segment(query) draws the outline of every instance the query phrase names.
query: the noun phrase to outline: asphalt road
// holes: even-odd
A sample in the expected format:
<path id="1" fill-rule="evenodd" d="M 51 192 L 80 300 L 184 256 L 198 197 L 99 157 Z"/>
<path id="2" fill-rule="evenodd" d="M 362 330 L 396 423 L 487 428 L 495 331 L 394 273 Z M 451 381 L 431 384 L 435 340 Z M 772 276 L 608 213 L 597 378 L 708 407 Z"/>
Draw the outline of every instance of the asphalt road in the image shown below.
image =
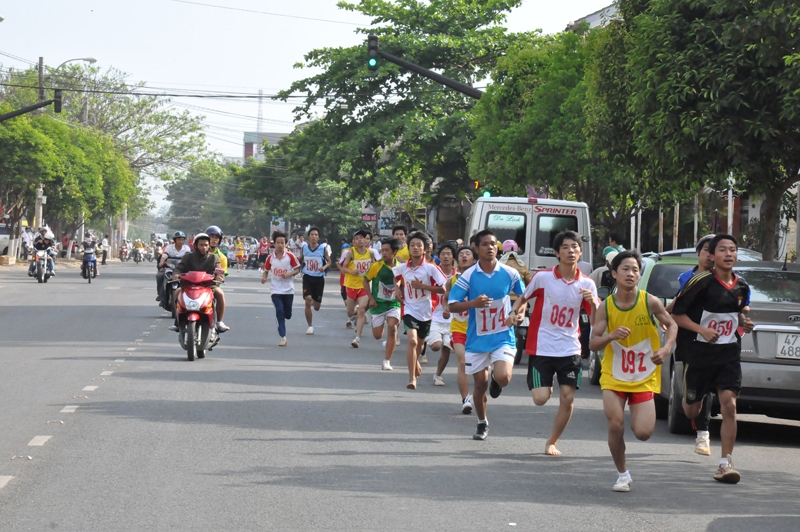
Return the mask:
<path id="1" fill-rule="evenodd" d="M 381 371 L 382 347 L 366 333 L 359 349 L 352 349 L 336 278 L 330 278 L 322 310 L 315 317 L 316 336 L 306 337 L 300 296 L 295 298 L 295 316 L 289 323 L 289 346 L 280 349 L 267 285 L 259 285 L 257 272 L 232 273 L 225 287 L 230 307 L 225 322 L 232 327 L 208 358 L 188 363 L 166 316 L 154 303 L 154 266 L 128 264 L 103 267 L 101 277 L 89 286 L 74 270 L 63 269 L 47 285 L 39 285 L 18 268 L 0 268 L 0 361 L 0 530 L 527 530 L 653 530 L 764 531 L 800 529 L 800 423 L 749 417 L 740 423 L 734 463 L 744 478 L 738 486 L 722 485 L 712 479 L 719 449 L 718 422 L 712 422 L 712 458 L 695 455 L 692 437 L 670 435 L 660 420 L 650 442 L 628 441 L 629 467 L 634 480 L 630 494 L 612 493 L 616 473 L 606 445 L 606 427 L 599 388 L 587 383 L 578 391 L 574 416 L 560 444 L 563 458 L 542 455 L 557 403 L 534 408 L 525 383 L 525 367 L 521 365 L 507 390 L 489 405 L 490 435 L 485 443 L 471 440 L 477 418 L 461 414 L 455 383 L 455 356 L 444 376 L 446 387 L 432 387 L 433 357 L 416 391 L 405 390 L 404 344 L 397 350 L 394 372 Z"/>

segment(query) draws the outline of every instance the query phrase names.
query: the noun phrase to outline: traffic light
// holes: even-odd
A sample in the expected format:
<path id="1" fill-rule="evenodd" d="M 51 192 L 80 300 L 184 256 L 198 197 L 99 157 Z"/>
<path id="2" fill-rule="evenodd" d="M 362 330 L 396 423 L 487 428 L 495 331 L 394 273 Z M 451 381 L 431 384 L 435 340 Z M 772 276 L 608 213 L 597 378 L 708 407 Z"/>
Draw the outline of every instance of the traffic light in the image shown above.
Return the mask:
<path id="1" fill-rule="evenodd" d="M 367 59 L 368 69 L 373 71 L 378 69 L 379 63 L 378 37 L 374 35 L 368 35 L 368 55 Z"/>
<path id="2" fill-rule="evenodd" d="M 487 189 L 488 190 L 484 190 L 481 195 L 483 196 L 481 197 L 491 197 L 491 191 Z"/>
<path id="3" fill-rule="evenodd" d="M 474 189 L 475 191 L 479 190 L 480 186 L 480 182 L 478 180 L 474 180 L 473 183 Z"/>
<path id="4" fill-rule="evenodd" d="M 55 89 L 54 94 L 54 98 L 53 102 L 54 106 L 54 113 L 62 113 L 62 89 Z"/>

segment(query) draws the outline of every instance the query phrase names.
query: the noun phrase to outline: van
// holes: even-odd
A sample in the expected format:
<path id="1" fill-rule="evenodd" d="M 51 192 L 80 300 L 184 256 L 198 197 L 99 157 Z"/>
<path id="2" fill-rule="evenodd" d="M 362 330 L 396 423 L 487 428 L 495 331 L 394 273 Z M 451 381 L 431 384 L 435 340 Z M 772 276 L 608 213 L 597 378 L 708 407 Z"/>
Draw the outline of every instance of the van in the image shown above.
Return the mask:
<path id="1" fill-rule="evenodd" d="M 565 230 L 576 231 L 582 238 L 582 260 L 591 265 L 592 257 L 591 234 L 588 207 L 585 203 L 551 199 L 512 197 L 481 197 L 474 202 L 466 222 L 467 231 L 464 240 L 467 245 L 472 236 L 485 229 L 491 230 L 500 242 L 507 240 L 515 240 L 519 248 L 518 254 L 531 271 L 544 269 L 556 266 L 558 262 L 553 249 L 553 241 L 556 235 Z"/>

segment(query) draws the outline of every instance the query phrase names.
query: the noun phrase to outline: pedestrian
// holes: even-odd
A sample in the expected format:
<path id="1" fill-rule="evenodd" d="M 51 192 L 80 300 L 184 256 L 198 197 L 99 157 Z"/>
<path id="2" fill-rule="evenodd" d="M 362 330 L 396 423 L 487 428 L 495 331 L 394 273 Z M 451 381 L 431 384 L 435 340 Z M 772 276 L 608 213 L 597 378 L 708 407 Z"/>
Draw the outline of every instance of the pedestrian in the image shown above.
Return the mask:
<path id="1" fill-rule="evenodd" d="M 108 234 L 105 234 L 103 238 L 101 243 L 102 249 L 102 260 L 101 265 L 106 265 L 107 263 L 108 250 L 109 242 Z"/>
<path id="2" fill-rule="evenodd" d="M 623 245 L 624 237 L 620 233 L 616 232 L 612 232 L 608 234 L 608 245 L 604 248 L 602 253 L 605 260 L 607 254 L 613 251 L 620 252 L 625 251 L 625 247 Z"/>
<path id="3" fill-rule="evenodd" d="M 305 315 L 308 326 L 306 335 L 314 335 L 312 310 L 319 312 L 324 293 L 325 283 L 324 274 L 330 266 L 330 257 L 325 246 L 319 243 L 319 228 L 311 227 L 308 232 L 309 242 L 302 247 L 299 259 L 303 267 L 302 287 L 305 304 Z"/>
<path id="4" fill-rule="evenodd" d="M 638 252 L 625 251 L 618 254 L 610 265 L 617 287 L 616 293 L 610 295 L 597 310 L 589 346 L 592 351 L 603 351 L 600 385 L 603 392 L 603 405 L 608 424 L 608 445 L 619 475 L 612 489 L 617 492 L 629 492 L 632 480 L 626 464 L 624 434 L 624 413 L 626 402 L 629 407 L 631 429 L 637 439 L 645 442 L 652 435 L 656 419 L 654 397 L 661 389 L 661 365 L 669 355 L 676 340 L 678 327 L 665 309 L 660 299 L 636 287 L 641 276 L 642 262 Z M 667 330 L 665 344 L 661 345 L 659 331 L 653 317 Z"/>
<path id="5" fill-rule="evenodd" d="M 278 345 L 283 347 L 287 345 L 286 320 L 291 319 L 294 293 L 294 286 L 293 277 L 300 272 L 300 264 L 295 255 L 286 250 L 287 237 L 285 233 L 277 231 L 272 234 L 272 239 L 275 243 L 275 251 L 267 259 L 265 263 L 261 281 L 262 284 L 266 283 L 270 271 L 272 272 L 271 285 L 271 299 L 275 307 L 276 319 L 279 335 L 281 339 Z"/>
<path id="6" fill-rule="evenodd" d="M 430 334 L 426 340 L 427 346 L 434 352 L 441 351 L 436 370 L 433 376 L 433 384 L 440 387 L 445 385 L 442 375 L 449 359 L 452 341 L 450 330 L 451 320 L 451 315 L 442 297 L 435 293 L 435 303 Z M 444 244 L 439 250 L 438 255 L 440 262 L 439 267 L 449 284 L 450 279 L 455 275 L 454 260 L 457 251 L 449 244 Z"/>
<path id="7" fill-rule="evenodd" d="M 582 365 L 579 318 L 582 309 L 592 317 L 598 303 L 596 287 L 593 281 L 582 273 L 577 267 L 582 251 L 582 240 L 576 232 L 567 230 L 560 233 L 554 238 L 553 247 L 559 263 L 553 268 L 536 273 L 520 298 L 515 303 L 513 309 L 517 310 L 530 299 L 536 297 L 536 304 L 532 313 L 525 352 L 530 356 L 527 378 L 534 404 L 540 406 L 545 405 L 552 395 L 554 376 L 557 376 L 560 391 L 558 408 L 551 433 L 545 444 L 545 455 L 561 456 L 557 443 L 572 416 L 575 391 L 580 388 Z"/>
<path id="8" fill-rule="evenodd" d="M 22 256 L 24 261 L 28 261 L 29 250 L 33 244 L 33 235 L 31 231 L 29 226 L 26 226 L 22 234 L 22 239 L 23 243 L 22 250 Z"/>
<path id="9" fill-rule="evenodd" d="M 425 261 L 425 250 L 430 244 L 430 238 L 425 234 L 418 232 L 412 234 L 408 242 L 408 246 L 410 257 L 409 261 L 394 267 L 393 272 L 395 276 L 396 298 L 402 302 L 402 317 L 408 339 L 407 360 L 409 375 L 408 389 L 417 389 L 416 379 L 423 374 L 419 360 L 424 343 L 430 332 L 433 310 L 432 293 L 444 294 L 446 279 L 441 270 L 435 265 Z"/>
<path id="10" fill-rule="evenodd" d="M 738 243 L 734 235 L 718 234 L 709 242 L 708 251 L 714 258 L 714 269 L 693 276 L 678 294 L 673 309 L 673 318 L 679 327 L 678 346 L 684 361 L 684 388 L 683 409 L 688 418 L 693 421 L 700 415 L 704 399 L 709 392 L 716 392 L 722 417 L 721 436 L 721 457 L 714 479 L 721 482 L 735 484 L 740 481 L 740 473 L 734 469 L 732 457 L 736 436 L 736 400 L 741 387 L 742 376 L 741 363 L 741 338 L 738 327 L 745 333 L 753 331 L 753 322 L 746 317 L 747 303 L 750 299 L 750 289 L 745 281 L 733 273 L 738 253 Z"/>
<path id="11" fill-rule="evenodd" d="M 383 242 L 381 250 L 381 259 L 371 265 L 363 279 L 364 288 L 369 297 L 370 318 L 374 338 L 380 340 L 385 328 L 387 332 L 387 340 L 385 344 L 385 352 L 381 370 L 393 370 L 390 361 L 397 343 L 398 335 L 398 328 L 401 315 L 401 307 L 400 302 L 395 296 L 395 277 L 392 269 L 400 264 L 395 257 L 396 252 L 400 249 L 400 241 L 392 238 Z"/>

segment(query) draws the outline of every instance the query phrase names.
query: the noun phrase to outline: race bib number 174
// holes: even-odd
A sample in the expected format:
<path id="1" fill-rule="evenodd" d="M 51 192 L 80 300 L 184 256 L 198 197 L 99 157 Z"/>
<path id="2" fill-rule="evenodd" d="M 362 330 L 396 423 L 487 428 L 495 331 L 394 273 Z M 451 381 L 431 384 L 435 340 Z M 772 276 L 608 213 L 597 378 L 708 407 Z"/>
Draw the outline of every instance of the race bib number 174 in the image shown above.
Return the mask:
<path id="1" fill-rule="evenodd" d="M 491 306 L 482 308 L 475 309 L 476 325 L 476 332 L 478 336 L 483 336 L 508 331 L 509 327 L 506 325 L 507 311 L 510 300 L 507 295 L 504 299 L 493 300 Z"/>

